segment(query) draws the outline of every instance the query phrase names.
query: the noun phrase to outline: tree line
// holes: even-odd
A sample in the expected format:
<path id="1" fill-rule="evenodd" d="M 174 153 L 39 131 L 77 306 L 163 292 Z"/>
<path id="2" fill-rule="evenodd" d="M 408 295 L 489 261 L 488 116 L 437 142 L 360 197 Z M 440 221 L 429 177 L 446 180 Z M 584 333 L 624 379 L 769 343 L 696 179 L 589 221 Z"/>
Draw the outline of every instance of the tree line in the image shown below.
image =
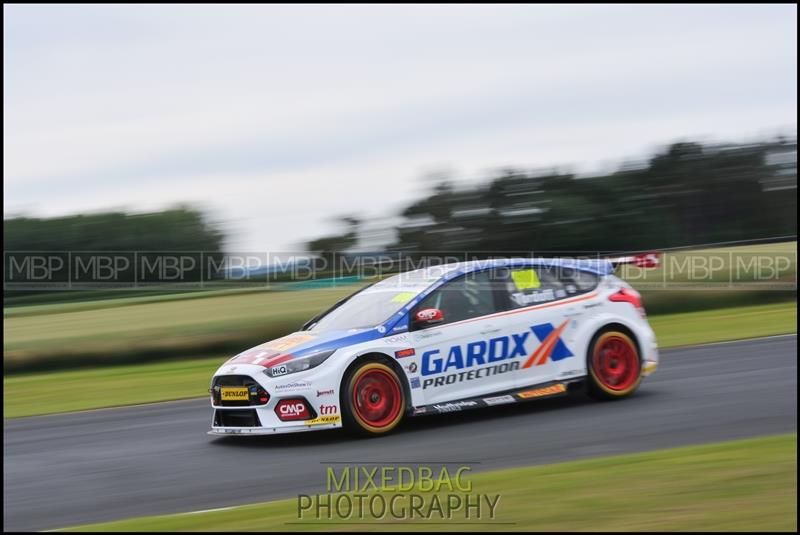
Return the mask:
<path id="1" fill-rule="evenodd" d="M 395 229 L 396 240 L 386 245 L 386 251 L 401 251 L 412 254 L 455 251 L 481 254 L 528 251 L 543 252 L 633 251 L 797 234 L 796 140 L 779 139 L 751 144 L 705 145 L 693 142 L 674 143 L 653 155 L 648 161 L 599 176 L 579 177 L 572 173 L 509 168 L 490 176 L 479 185 L 459 186 L 445 180 L 434 185 L 429 195 L 410 204 L 401 213 L 402 221 Z M 349 216 L 346 232 L 309 241 L 308 250 L 325 254 L 355 250 L 361 221 Z"/>
<path id="2" fill-rule="evenodd" d="M 16 217 L 4 220 L 4 251 L 82 251 L 95 252 L 118 251 L 221 251 L 224 235 L 202 212 L 192 207 L 181 206 L 159 212 L 145 213 L 108 212 L 48 218 Z"/>

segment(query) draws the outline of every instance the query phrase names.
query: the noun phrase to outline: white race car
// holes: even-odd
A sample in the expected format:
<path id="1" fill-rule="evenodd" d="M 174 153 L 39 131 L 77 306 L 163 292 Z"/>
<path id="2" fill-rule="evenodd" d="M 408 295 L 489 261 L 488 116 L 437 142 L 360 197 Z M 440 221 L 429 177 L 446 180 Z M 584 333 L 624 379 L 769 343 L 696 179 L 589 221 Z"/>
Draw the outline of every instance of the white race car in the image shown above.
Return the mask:
<path id="1" fill-rule="evenodd" d="M 244 351 L 221 366 L 213 377 L 210 390 L 214 415 L 210 434 L 264 434 L 296 432 L 343 427 L 364 435 L 384 434 L 395 428 L 404 417 L 521 402 L 563 394 L 580 387 L 596 398 L 620 398 L 630 395 L 659 364 L 655 335 L 647 322 L 639 293 L 613 273 L 616 263 L 625 262 L 647 267 L 656 259 L 653 254 L 612 260 L 534 259 L 506 259 L 457 263 L 421 269 L 388 277 L 359 291 L 307 322 L 299 331 Z"/>

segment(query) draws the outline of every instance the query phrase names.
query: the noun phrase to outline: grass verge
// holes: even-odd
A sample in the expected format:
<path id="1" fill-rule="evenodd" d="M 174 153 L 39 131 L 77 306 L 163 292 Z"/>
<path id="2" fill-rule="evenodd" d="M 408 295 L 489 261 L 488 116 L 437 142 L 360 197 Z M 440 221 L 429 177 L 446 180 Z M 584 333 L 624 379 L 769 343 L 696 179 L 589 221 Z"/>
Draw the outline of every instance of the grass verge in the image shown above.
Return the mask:
<path id="1" fill-rule="evenodd" d="M 708 311 L 661 315 L 649 317 L 649 321 L 657 336 L 659 347 L 663 348 L 776 335 L 797 332 L 797 302 L 726 308 Z"/>
<path id="2" fill-rule="evenodd" d="M 67 412 L 99 408 L 199 397 L 207 392 L 211 374 L 225 359 L 221 357 L 135 365 L 127 365 L 45 373 L 28 373 L 4 377 L 4 417 L 9 418 Z"/>
<path id="3" fill-rule="evenodd" d="M 797 441 L 796 434 L 791 434 L 548 465 L 479 473 L 467 477 L 472 484 L 471 494 L 500 495 L 495 517 L 467 520 L 463 510 L 454 510 L 452 519 L 443 521 L 437 514 L 428 522 L 419 519 L 390 523 L 365 511 L 363 520 L 358 520 L 358 513 L 348 521 L 322 519 L 322 524 L 311 524 L 319 520 L 308 514 L 299 520 L 297 498 L 214 511 L 146 517 L 73 528 L 88 531 L 392 531 L 399 530 L 498 531 L 797 531 Z M 432 493 L 413 492 L 423 496 L 427 505 L 431 503 Z"/>
<path id="4" fill-rule="evenodd" d="M 10 418 L 196 397 L 205 395 L 211 375 L 226 357 L 219 357 L 78 370 L 15 374 L 4 377 L 4 418 Z M 656 332 L 661 348 L 788 333 L 796 332 L 797 316 L 796 302 L 771 305 L 735 308 L 690 313 L 655 316 L 649 319 Z"/>
<path id="5" fill-rule="evenodd" d="M 201 354 L 208 356 L 233 351 L 235 347 L 254 345 L 259 341 L 277 337 L 297 329 L 305 321 L 358 288 L 353 285 L 343 287 L 297 291 L 252 291 L 244 293 L 222 293 L 207 297 L 173 299 L 163 296 L 158 301 L 145 301 L 110 307 L 108 302 L 101 302 L 94 308 L 85 309 L 76 304 L 49 306 L 46 313 L 27 313 L 23 310 L 13 310 L 4 316 L 4 371 L 8 373 L 103 364 L 113 365 L 162 360 L 163 356 L 184 357 Z"/>

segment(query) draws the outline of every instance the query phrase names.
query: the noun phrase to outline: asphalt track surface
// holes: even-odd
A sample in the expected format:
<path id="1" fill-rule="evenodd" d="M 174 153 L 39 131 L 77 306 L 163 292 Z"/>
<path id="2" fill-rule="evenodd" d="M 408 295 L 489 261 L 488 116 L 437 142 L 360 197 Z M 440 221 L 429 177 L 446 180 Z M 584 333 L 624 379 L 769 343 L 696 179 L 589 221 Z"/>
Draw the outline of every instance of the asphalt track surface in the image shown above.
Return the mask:
<path id="1" fill-rule="evenodd" d="M 145 515 L 193 511 L 284 498 L 325 490 L 325 469 L 332 463 L 385 463 L 395 465 L 469 463 L 475 471 L 536 464 L 797 431 L 797 338 L 793 335 L 662 351 L 661 368 L 628 400 L 600 403 L 577 396 L 408 420 L 396 434 L 375 439 L 351 439 L 338 430 L 265 437 L 207 437 L 211 411 L 205 399 L 10 420 L 4 421 L 4 530 L 41 530 Z"/>

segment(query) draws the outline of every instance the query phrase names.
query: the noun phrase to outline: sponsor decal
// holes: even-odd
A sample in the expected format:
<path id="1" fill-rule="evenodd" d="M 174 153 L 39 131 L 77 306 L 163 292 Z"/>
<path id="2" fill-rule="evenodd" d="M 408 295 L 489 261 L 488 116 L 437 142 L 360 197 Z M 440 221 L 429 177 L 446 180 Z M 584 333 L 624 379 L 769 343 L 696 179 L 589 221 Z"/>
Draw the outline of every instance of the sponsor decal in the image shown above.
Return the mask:
<path id="1" fill-rule="evenodd" d="M 418 369 L 417 362 L 413 362 L 404 367 L 410 373 L 415 373 Z"/>
<path id="2" fill-rule="evenodd" d="M 308 420 L 304 423 L 307 425 L 330 424 L 338 423 L 341 421 L 341 417 L 338 415 L 322 415 L 310 420 Z"/>
<path id="3" fill-rule="evenodd" d="M 413 414 L 417 415 L 420 414 L 424 414 L 428 412 L 427 409 L 427 407 L 417 407 L 415 408 L 414 409 Z"/>
<path id="4" fill-rule="evenodd" d="M 405 341 L 409 338 L 407 334 L 402 334 L 404 335 L 399 335 L 390 337 L 386 340 L 390 343 L 396 343 Z M 396 327 L 395 330 L 397 329 Z"/>
<path id="5" fill-rule="evenodd" d="M 272 377 L 276 377 L 287 374 L 288 373 L 288 369 L 286 365 L 282 365 L 276 366 L 270 369 L 270 374 Z"/>
<path id="6" fill-rule="evenodd" d="M 416 319 L 420 321 L 428 321 L 433 320 L 441 316 L 441 312 L 439 310 L 431 308 L 427 308 L 429 309 L 424 309 L 419 311 L 416 315 Z"/>
<path id="7" fill-rule="evenodd" d="M 330 389 L 326 390 L 317 390 L 316 397 L 319 397 L 329 395 L 333 395 L 334 393 L 334 389 Z"/>
<path id="8" fill-rule="evenodd" d="M 509 395 L 500 396 L 485 398 L 482 399 L 486 404 L 491 406 L 505 404 L 509 403 L 513 403 L 516 401 L 513 396 Z"/>
<path id="9" fill-rule="evenodd" d="M 563 372 L 559 374 L 559 377 L 569 377 L 583 373 L 583 371 L 579 369 L 573 369 L 575 370 L 570 370 Z"/>
<path id="10" fill-rule="evenodd" d="M 438 349 L 427 351 L 422 355 L 421 375 L 426 376 L 435 375 L 451 371 L 482 366 L 529 355 L 526 346 L 532 332 L 541 342 L 522 367 L 527 368 L 533 365 L 544 365 L 548 360 L 557 361 L 573 356 L 560 337 L 569 322 L 565 321 L 556 329 L 550 322 L 533 326 L 528 331 L 490 339 L 471 342 L 464 346 L 460 345 L 451 346 L 446 352 L 446 356 Z"/>
<path id="11" fill-rule="evenodd" d="M 452 384 L 457 382 L 473 380 L 514 371 L 520 369 L 520 360 L 504 363 L 497 365 L 460 372 L 442 376 L 425 378 L 423 382 L 423 389 L 431 387 L 437 387 Z"/>
<path id="12" fill-rule="evenodd" d="M 400 358 L 412 356 L 416 355 L 415 354 L 415 349 L 413 348 L 406 348 L 408 349 L 399 350 L 395 352 L 395 357 L 399 359 Z"/>
<path id="13" fill-rule="evenodd" d="M 226 401 L 245 401 L 249 400 L 249 392 L 248 388 L 244 387 L 223 387 L 220 389 L 221 395 L 221 400 Z"/>
<path id="14" fill-rule="evenodd" d="M 443 335 L 441 330 L 431 330 L 425 329 L 427 330 L 418 331 L 413 334 L 419 338 L 425 339 L 439 336 Z"/>
<path id="15" fill-rule="evenodd" d="M 407 331 L 408 327 L 409 326 L 405 325 L 402 324 L 397 326 L 392 329 L 392 332 L 400 332 Z"/>
<path id="16" fill-rule="evenodd" d="M 234 373 L 237 368 L 237 366 L 231 366 L 231 367 L 227 369 L 224 373 Z"/>
<path id="17" fill-rule="evenodd" d="M 275 406 L 275 411 L 281 421 L 285 421 L 306 420 L 310 418 L 311 414 L 303 399 L 283 399 Z"/>
<path id="18" fill-rule="evenodd" d="M 289 383 L 275 386 L 274 389 L 277 392 L 282 392 L 305 389 L 311 386 L 311 382 L 305 381 L 296 381 Z"/>
<path id="19" fill-rule="evenodd" d="M 541 343 L 541 344 L 529 358 L 523 366 L 523 368 L 528 368 L 534 365 L 542 365 L 546 363 L 548 359 L 556 361 L 573 356 L 560 337 L 568 323 L 568 320 L 562 323 L 559 327 L 555 328 L 550 323 L 542 324 L 532 327 L 534 333 Z"/>
<path id="20" fill-rule="evenodd" d="M 566 392 L 566 387 L 563 383 L 559 383 L 554 385 L 522 392 L 518 393 L 517 396 L 524 399 L 542 397 Z"/>
<path id="21" fill-rule="evenodd" d="M 338 406 L 334 405 L 320 405 L 320 414 L 324 415 L 328 415 L 337 414 L 338 412 Z"/>
<path id="22" fill-rule="evenodd" d="M 410 384 L 412 389 L 420 388 L 421 385 L 419 377 L 412 377 L 410 380 Z"/>
<path id="23" fill-rule="evenodd" d="M 511 295 L 512 299 L 520 306 L 525 306 L 555 300 L 556 296 L 553 289 L 547 289 L 538 291 L 528 294 L 520 292 L 516 292 Z"/>
<path id="24" fill-rule="evenodd" d="M 453 402 L 442 404 L 437 404 L 433 405 L 434 409 L 441 413 L 445 413 L 454 412 L 460 411 L 466 408 L 472 408 L 478 406 L 478 402 L 474 401 L 459 401 L 457 402 Z"/>

